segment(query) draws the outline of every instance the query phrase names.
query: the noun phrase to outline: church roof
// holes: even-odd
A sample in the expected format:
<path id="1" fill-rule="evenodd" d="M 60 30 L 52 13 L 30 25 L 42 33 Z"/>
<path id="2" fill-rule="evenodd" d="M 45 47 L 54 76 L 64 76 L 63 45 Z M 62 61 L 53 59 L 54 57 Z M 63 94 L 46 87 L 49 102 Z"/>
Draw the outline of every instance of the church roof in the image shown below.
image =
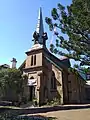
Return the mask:
<path id="1" fill-rule="evenodd" d="M 78 73 L 81 77 L 82 79 L 86 81 L 86 74 L 81 71 L 78 71 Z"/>
<path id="2" fill-rule="evenodd" d="M 33 38 L 34 44 L 40 43 L 39 44 L 43 45 L 44 41 L 43 39 L 44 29 L 43 24 L 42 11 L 41 6 L 39 10 L 39 11 L 37 24 L 35 32 L 34 31 L 33 36 L 34 40 Z"/>
<path id="3" fill-rule="evenodd" d="M 48 55 L 48 59 L 54 63 L 59 67 L 62 69 L 67 69 L 71 66 L 70 62 L 68 58 L 67 59 L 63 59 L 61 60 L 48 51 L 45 49 L 45 50 Z"/>
<path id="4" fill-rule="evenodd" d="M 45 54 L 44 56 L 47 60 L 53 64 L 59 69 L 62 70 L 60 69 L 68 70 L 68 69 L 70 66 L 70 62 L 68 58 L 63 60 L 61 60 L 48 51 L 46 48 L 41 48 L 37 49 L 30 50 L 32 51 L 36 50 L 38 53 L 38 50 L 43 50 Z M 25 66 L 26 59 L 19 68 L 20 69 L 24 67 L 22 66 Z M 31 52 L 29 51 L 25 53 Z"/>
<path id="5" fill-rule="evenodd" d="M 38 21 L 36 29 L 36 32 L 39 33 L 39 37 L 40 35 L 39 39 L 39 43 L 42 43 L 42 36 L 44 32 L 43 22 L 42 13 L 42 9 L 41 6 L 39 10 Z"/>
<path id="6" fill-rule="evenodd" d="M 40 49 L 44 47 L 43 46 L 39 44 L 34 44 L 31 49 L 30 49 L 25 53 L 27 53 L 36 49 Z"/>

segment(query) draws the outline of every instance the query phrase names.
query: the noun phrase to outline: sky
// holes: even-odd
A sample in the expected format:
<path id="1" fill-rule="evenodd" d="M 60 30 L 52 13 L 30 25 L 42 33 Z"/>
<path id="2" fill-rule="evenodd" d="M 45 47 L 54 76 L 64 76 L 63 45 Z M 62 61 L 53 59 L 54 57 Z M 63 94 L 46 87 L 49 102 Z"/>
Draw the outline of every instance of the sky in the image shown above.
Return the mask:
<path id="1" fill-rule="evenodd" d="M 47 39 L 48 49 L 49 47 L 50 41 L 52 37 L 52 33 L 49 30 L 48 26 L 45 22 L 45 17 L 49 17 L 51 16 L 51 12 L 52 8 L 56 7 L 58 2 L 65 6 L 71 4 L 72 0 L 1 0 L 0 3 L 0 65 L 3 64 L 9 64 L 10 66 L 11 62 L 9 61 L 11 61 L 13 57 L 17 59 L 17 67 L 19 67 L 26 58 L 26 56 L 25 52 L 29 49 L 30 49 L 33 44 L 32 39 L 32 35 L 36 28 L 38 16 L 38 11 L 40 7 L 42 7 L 43 19 L 44 27 L 44 31 L 48 33 L 48 41 Z"/>

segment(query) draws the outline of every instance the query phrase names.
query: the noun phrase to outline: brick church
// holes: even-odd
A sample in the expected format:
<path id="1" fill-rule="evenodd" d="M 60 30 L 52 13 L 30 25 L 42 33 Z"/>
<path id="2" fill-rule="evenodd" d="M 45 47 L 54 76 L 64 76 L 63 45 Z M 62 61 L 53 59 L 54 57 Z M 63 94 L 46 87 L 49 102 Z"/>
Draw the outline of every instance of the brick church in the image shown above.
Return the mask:
<path id="1" fill-rule="evenodd" d="M 47 34 L 48 33 L 44 32 L 43 22 L 42 13 L 41 7 L 39 11 L 38 22 L 37 27 L 35 33 L 34 31 L 33 38 L 34 44 L 31 48 L 31 49 L 26 52 L 27 57 L 23 64 L 20 67 L 20 68 L 23 72 L 23 74 L 28 76 L 28 80 L 27 83 L 24 88 L 24 95 L 28 100 L 33 101 L 33 99 L 36 99 L 37 101 L 37 103 L 42 104 L 47 102 L 47 100 L 50 101 L 56 98 L 60 101 L 60 104 L 67 104 L 71 102 L 69 101 L 73 101 L 80 102 L 79 99 L 79 95 L 78 91 L 79 87 L 76 86 L 76 90 L 75 94 L 73 91 L 73 98 L 71 94 L 72 91 L 74 90 L 71 90 L 71 93 L 69 89 L 70 89 L 68 84 L 70 84 L 68 77 L 69 74 L 68 69 L 70 66 L 70 62 L 68 58 L 65 58 L 62 60 L 59 59 L 51 53 L 50 52 L 47 48 L 46 45 L 46 41 L 48 38 Z M 75 82 L 74 84 L 76 84 Z M 83 83 L 83 80 L 82 81 Z"/>

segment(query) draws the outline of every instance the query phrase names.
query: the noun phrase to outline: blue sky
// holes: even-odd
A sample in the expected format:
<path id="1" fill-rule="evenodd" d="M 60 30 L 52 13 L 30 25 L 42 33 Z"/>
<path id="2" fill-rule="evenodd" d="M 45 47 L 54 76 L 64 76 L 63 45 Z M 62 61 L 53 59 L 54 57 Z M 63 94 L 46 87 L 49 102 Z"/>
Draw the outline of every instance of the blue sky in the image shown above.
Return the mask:
<path id="1" fill-rule="evenodd" d="M 33 43 L 32 42 L 32 35 L 36 28 L 37 23 L 38 11 L 38 10 L 41 5 L 43 12 L 43 18 L 44 26 L 44 30 L 47 31 L 49 39 L 48 39 L 47 43 L 49 46 L 50 40 L 52 37 L 51 31 L 50 33 L 48 27 L 44 20 L 46 16 L 49 17 L 51 12 L 50 12 L 52 8 L 57 6 L 57 3 L 60 3 L 64 5 L 64 6 L 68 5 L 73 1 L 71 0 L 1 0 L 0 3 L 0 64 L 4 64 L 4 63 L 8 64 L 12 63 L 9 61 L 14 57 L 16 58 L 18 62 L 17 63 L 17 67 L 22 64 L 26 57 L 25 52 L 26 51 L 31 47 Z"/>

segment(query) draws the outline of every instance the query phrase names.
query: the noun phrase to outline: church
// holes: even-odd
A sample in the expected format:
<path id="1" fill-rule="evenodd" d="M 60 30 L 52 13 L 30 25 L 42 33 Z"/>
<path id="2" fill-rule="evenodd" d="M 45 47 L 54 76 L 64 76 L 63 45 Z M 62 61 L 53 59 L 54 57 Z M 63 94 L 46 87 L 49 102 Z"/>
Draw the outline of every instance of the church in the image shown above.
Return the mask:
<path id="1" fill-rule="evenodd" d="M 71 92 L 73 91 L 69 91 L 69 85 L 70 83 L 69 78 L 69 74 L 68 69 L 70 66 L 70 62 L 68 58 L 64 57 L 64 59 L 59 59 L 55 56 L 47 49 L 46 45 L 46 41 L 48 38 L 47 34 L 48 33 L 44 32 L 43 21 L 42 12 L 41 7 L 39 11 L 38 22 L 36 30 L 33 35 L 33 40 L 34 44 L 26 53 L 27 57 L 26 59 L 20 67 L 19 69 L 21 69 L 23 73 L 23 75 L 27 75 L 28 79 L 26 84 L 24 87 L 24 95 L 29 101 L 33 101 L 33 99 L 37 99 L 36 100 L 39 105 L 41 105 L 56 98 L 57 99 L 58 99 L 60 104 L 66 104 L 70 103 L 70 101 L 74 100 L 75 101 L 76 99 L 76 103 L 78 102 L 79 98 L 79 94 L 78 92 L 74 94 L 74 91 L 73 94 L 73 99 L 71 97 Z M 76 92 L 79 88 L 78 84 L 75 89 L 76 89 Z M 78 93 L 78 95 L 76 94 Z M 83 80 L 82 81 L 83 83 Z"/>

